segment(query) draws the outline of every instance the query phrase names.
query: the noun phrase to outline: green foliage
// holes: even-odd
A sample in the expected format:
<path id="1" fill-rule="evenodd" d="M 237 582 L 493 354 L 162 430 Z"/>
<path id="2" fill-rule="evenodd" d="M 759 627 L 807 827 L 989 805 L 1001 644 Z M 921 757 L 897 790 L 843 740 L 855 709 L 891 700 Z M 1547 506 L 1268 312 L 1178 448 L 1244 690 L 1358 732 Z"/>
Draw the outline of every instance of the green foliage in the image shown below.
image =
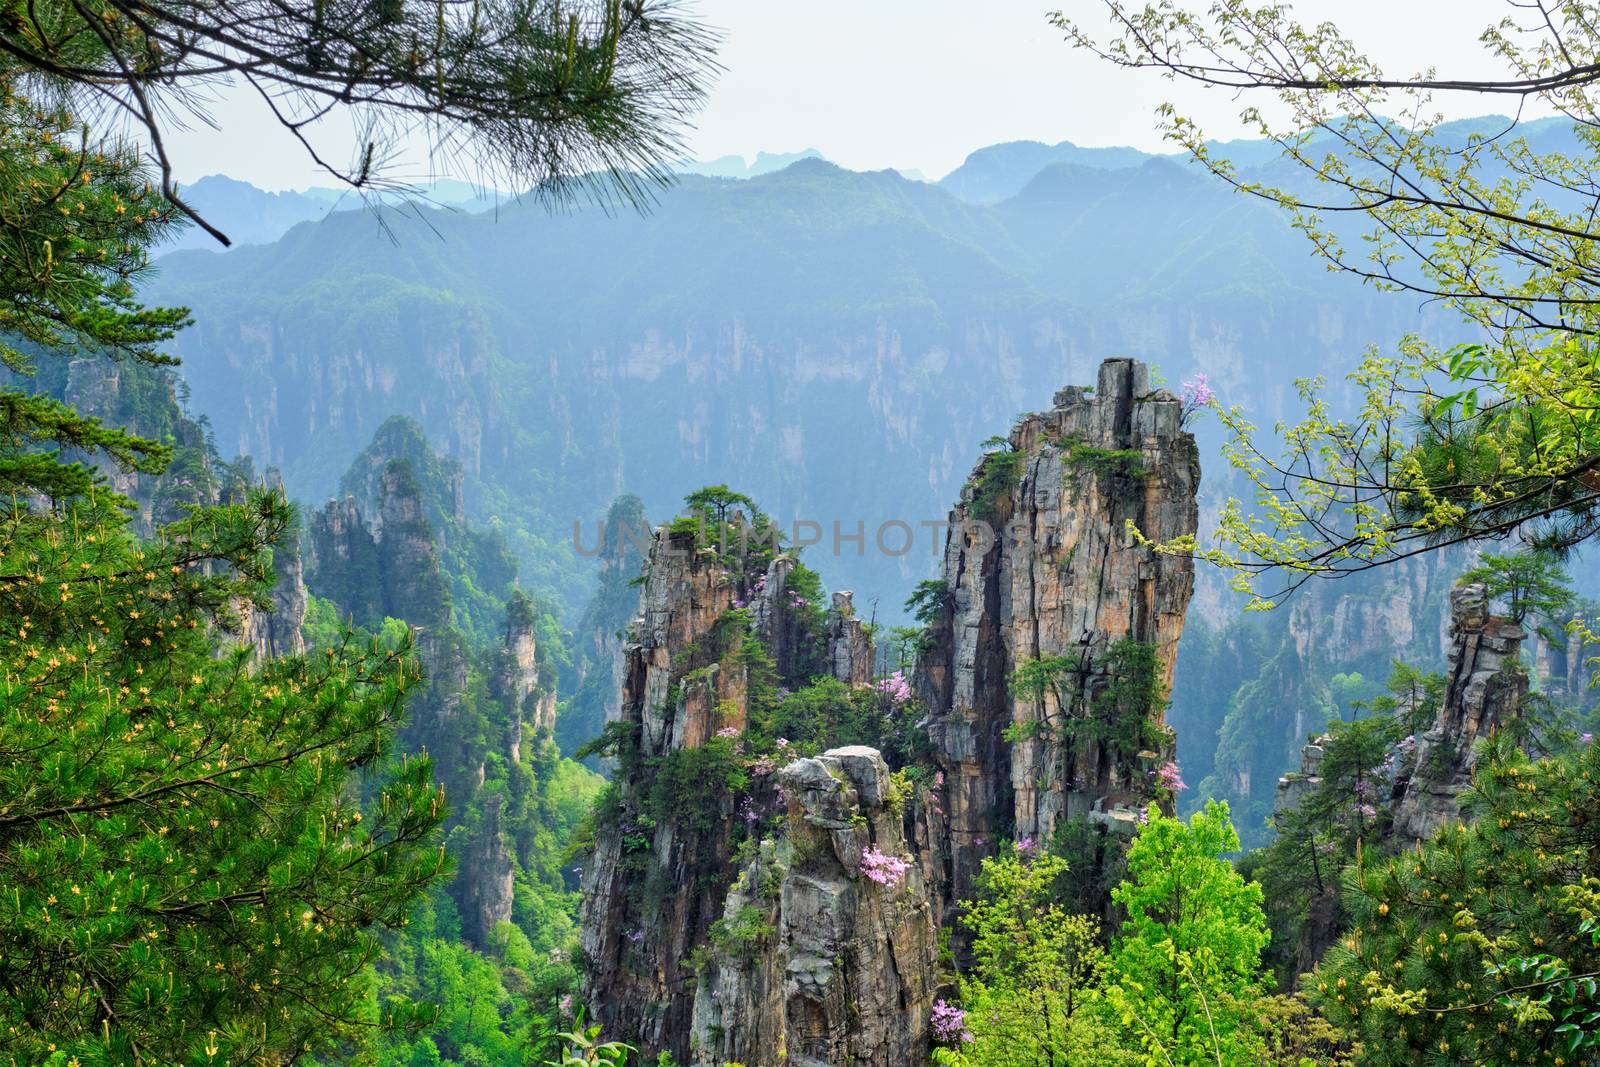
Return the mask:
<path id="1" fill-rule="evenodd" d="M 776 926 L 769 918 L 767 910 L 753 905 L 745 905 L 735 915 L 717 920 L 710 927 L 711 942 L 724 952 L 734 956 L 750 956 L 776 932 Z"/>
<path id="2" fill-rule="evenodd" d="M 320 1049 L 420 1017 L 399 998 L 374 1011 L 363 967 L 377 954 L 376 929 L 401 922 L 410 903 L 443 869 L 432 837 L 444 811 L 426 759 L 391 761 L 391 744 L 406 694 L 420 682 L 407 648 L 350 640 L 315 657 L 254 664 L 246 650 L 228 648 L 215 626 L 227 626 L 240 599 L 259 600 L 270 581 L 270 546 L 292 518 L 282 496 L 260 493 L 241 505 L 199 509 L 146 544 L 131 538 L 117 515 L 90 504 L 60 516 L 17 513 L 0 525 L 0 619 L 9 665 L 0 676 L 0 798 L 5 834 L 0 853 L 0 942 L 8 989 L 0 1010 L 7 1048 L 27 1061 L 53 1050 L 88 1059 L 190 1061 L 212 1054 L 233 1061 Z"/>
<path id="3" fill-rule="evenodd" d="M 972 935 L 973 970 L 961 977 L 960 990 L 967 1040 L 955 1040 L 936 1052 L 936 1062 L 961 1065 L 1028 1065 L 1059 1064 L 1138 1065 L 1144 1061 L 1131 1050 L 1120 1046 L 1092 1009 L 1110 964 L 1099 941 L 1099 922 L 1089 917 L 1071 914 L 1058 903 L 1060 883 L 1068 871 L 1065 861 L 1049 855 L 1033 859 L 1015 850 L 1003 856 L 984 860 L 978 885 L 981 896 L 964 904 L 963 924 Z"/>
<path id="4" fill-rule="evenodd" d="M 925 628 L 934 625 L 946 611 L 950 610 L 953 603 L 953 593 L 947 582 L 941 579 L 926 579 L 918 582 L 905 604 L 906 609 L 921 626 Z"/>
<path id="5" fill-rule="evenodd" d="M 1343 902 L 1352 919 L 1349 931 L 1327 954 L 1315 975 L 1312 1000 L 1336 1024 L 1347 1028 L 1361 1041 L 1362 1062 L 1379 1065 L 1425 1062 L 1552 1062 L 1552 1049 L 1570 1056 L 1594 1043 L 1597 1004 L 1592 985 L 1579 977 L 1600 972 L 1600 954 L 1593 937 L 1597 885 L 1592 876 L 1592 820 L 1600 777 L 1600 749 L 1591 744 L 1568 756 L 1532 761 L 1502 739 L 1496 739 L 1480 754 L 1474 790 L 1467 795 L 1470 822 L 1448 826 L 1418 850 L 1387 859 L 1364 857 L 1351 869 Z"/>
<path id="6" fill-rule="evenodd" d="M 1541 552 L 1525 552 L 1508 555 L 1482 554 L 1479 564 L 1463 573 L 1460 581 L 1482 583 L 1491 602 L 1501 602 L 1508 615 L 1520 624 L 1532 614 L 1552 621 L 1573 602 L 1569 575 L 1550 554 Z"/>
<path id="7" fill-rule="evenodd" d="M 1397 660 L 1387 687 L 1389 693 L 1355 709 L 1369 711 L 1369 717 L 1352 721 L 1332 720 L 1318 743 L 1324 752 L 1318 767 L 1319 785 L 1277 818 L 1277 837 L 1240 867 L 1263 887 L 1273 939 L 1267 954 L 1284 988 L 1291 985 L 1306 962 L 1335 940 L 1347 921 L 1339 893 L 1343 873 L 1363 849 L 1380 849 L 1392 813 L 1388 801 L 1392 780 L 1410 749 L 1410 736 L 1434 720 L 1445 684 L 1442 674 L 1426 674 Z"/>
<path id="8" fill-rule="evenodd" d="M 1163 816 L 1154 804 L 1128 853 L 1128 879 L 1113 892 L 1113 899 L 1127 914 L 1112 944 L 1114 983 L 1107 991 L 1107 1000 L 1126 1026 L 1135 1028 L 1153 1061 L 1180 1063 L 1238 1062 L 1248 1060 L 1259 1047 L 1250 1002 L 1258 993 L 1261 951 L 1269 939 L 1260 886 L 1246 882 L 1222 856 L 1239 848 L 1226 805 L 1213 802 L 1186 823 Z"/>
<path id="9" fill-rule="evenodd" d="M 12 76 L 0 73 L 0 216 L 6 220 L 0 236 L 0 365 L 20 376 L 34 372 L 30 354 L 55 359 L 76 354 L 117 358 L 148 367 L 171 363 L 158 348 L 188 321 L 185 309 L 147 309 L 135 300 L 133 281 L 147 266 L 146 247 L 170 229 L 175 210 L 152 191 L 138 154 L 128 148 L 91 143 L 83 127 L 65 110 L 35 104 L 19 94 Z M 84 495 L 96 481 L 91 470 L 63 453 L 106 457 L 125 470 L 155 473 L 171 459 L 171 446 L 99 422 L 54 399 L 5 389 L 0 392 L 0 498 L 35 493 L 56 501 Z"/>
<path id="10" fill-rule="evenodd" d="M 1000 500 L 1013 492 L 1020 483 L 1025 467 L 1026 455 L 1009 447 L 1007 441 L 1008 448 L 985 453 L 972 480 L 972 497 L 969 512 L 975 520 L 993 523 L 1001 518 Z"/>
<path id="11" fill-rule="evenodd" d="M 1145 476 L 1142 451 L 1136 448 L 1122 449 L 1108 449 L 1090 444 L 1072 436 L 1066 436 L 1051 443 L 1062 452 L 1062 463 L 1069 472 L 1086 472 L 1097 478 L 1120 478 L 1139 479 Z"/>
<path id="12" fill-rule="evenodd" d="M 1058 819 L 1049 844 L 1049 853 L 1062 859 L 1067 866 L 1057 882 L 1059 899 L 1073 911 L 1094 913 L 1103 909 L 1113 890 L 1126 876 L 1128 841 L 1123 837 L 1105 832 L 1090 821 L 1087 816 Z"/>
<path id="13" fill-rule="evenodd" d="M 583 1028 L 581 1015 L 572 1031 L 558 1035 L 563 1043 L 558 1058 L 544 1061 L 546 1067 L 625 1067 L 631 1054 L 637 1050 L 621 1042 L 609 1042 L 604 1040 L 599 1026 Z"/>
<path id="14" fill-rule="evenodd" d="M 917 727 L 923 709 L 916 701 L 896 702 L 889 695 L 874 688 L 855 688 L 834 678 L 824 676 L 780 698 L 767 710 L 757 709 L 752 722 L 752 743 L 759 745 L 784 737 L 802 753 L 812 755 L 840 745 L 865 745 L 879 749 L 892 769 L 927 760 L 930 755 L 926 732 Z"/>
<path id="15" fill-rule="evenodd" d="M 1154 645 L 1123 637 L 1112 643 L 1101 661 L 1100 685 L 1085 698 L 1082 689 L 1092 675 L 1079 655 L 1057 655 L 1023 660 L 1007 681 L 1016 695 L 1045 705 L 1041 724 L 1017 723 L 1008 728 L 1007 739 L 1016 742 L 1044 735 L 1066 743 L 1079 739 L 1106 741 L 1127 755 L 1160 748 L 1168 739 L 1159 718 L 1167 700 L 1160 678 L 1160 662 Z"/>
<path id="16" fill-rule="evenodd" d="M 1330 403 L 1320 376 L 1299 382 L 1304 417 L 1276 427 L 1274 455 L 1239 408 L 1217 409 L 1229 434 L 1228 459 L 1255 487 L 1249 504 L 1231 498 L 1218 523 L 1225 548 L 1201 554 L 1235 570 L 1240 589 L 1251 590 L 1257 574 L 1275 572 L 1284 586 L 1256 598 L 1263 607 L 1311 576 L 1347 574 L 1403 560 L 1445 544 L 1518 536 L 1540 547 L 1568 551 L 1600 531 L 1595 476 L 1600 430 L 1591 414 L 1600 395 L 1600 370 L 1591 347 L 1597 244 L 1588 228 L 1600 198 L 1588 177 L 1600 170 L 1600 143 L 1587 130 L 1600 105 L 1582 58 L 1600 47 L 1600 31 L 1584 6 L 1558 6 L 1525 27 L 1512 17 L 1487 28 L 1480 39 L 1506 73 L 1459 80 L 1447 74 L 1397 77 L 1386 73 L 1331 21 L 1303 24 L 1286 7 L 1225 0 L 1198 11 L 1174 0 L 1139 5 L 1108 0 L 1110 36 L 1088 31 L 1060 12 L 1053 19 L 1073 43 L 1115 63 L 1269 97 L 1276 107 L 1244 106 L 1243 120 L 1282 153 L 1282 164 L 1249 175 L 1195 122 L 1169 105 L 1159 111 L 1166 136 L 1227 182 L 1282 207 L 1326 264 L 1393 289 L 1423 295 L 1460 314 L 1475 340 L 1443 351 L 1410 335 L 1388 352 L 1370 352 L 1350 378 L 1357 410 L 1343 418 Z M 1558 143 L 1518 135 L 1518 121 L 1448 131 L 1431 95 L 1438 90 L 1517 94 L 1520 114 L 1558 113 Z"/>

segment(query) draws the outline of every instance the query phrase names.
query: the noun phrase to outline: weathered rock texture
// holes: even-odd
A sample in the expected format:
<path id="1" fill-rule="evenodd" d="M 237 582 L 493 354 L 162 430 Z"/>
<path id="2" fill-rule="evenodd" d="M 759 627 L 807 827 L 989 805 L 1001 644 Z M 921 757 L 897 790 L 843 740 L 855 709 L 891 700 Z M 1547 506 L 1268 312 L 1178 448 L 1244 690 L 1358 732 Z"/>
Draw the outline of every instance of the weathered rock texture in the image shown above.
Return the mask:
<path id="1" fill-rule="evenodd" d="M 741 872 L 724 906 L 723 929 L 742 933 L 720 937 L 697 989 L 694 1014 L 694 1065 L 716 1067 L 728 1062 L 824 1067 L 922 1064 L 928 1055 L 929 1023 L 937 976 L 937 936 L 930 902 L 917 867 L 911 865 L 902 878 L 883 885 L 862 874 L 862 855 L 869 847 L 894 858 L 906 855 L 902 806 L 886 764 L 876 750 L 857 746 L 831 750 L 819 758 L 795 760 L 781 772 L 781 787 L 790 815 L 783 839 L 767 842 Z"/>
<path id="2" fill-rule="evenodd" d="M 852 593 L 846 591 L 833 593 L 831 606 L 827 619 L 827 653 L 829 673 L 834 677 L 854 685 L 866 684 L 872 676 L 873 651 L 870 637 L 865 627 L 855 616 Z"/>
<path id="3" fill-rule="evenodd" d="M 1394 836 L 1402 842 L 1423 840 L 1460 816 L 1459 796 L 1470 782 L 1476 759 L 1474 744 L 1519 714 L 1530 684 L 1518 658 L 1526 633 L 1514 620 L 1493 615 L 1482 584 L 1462 584 L 1451 592 L 1450 639 L 1445 693 L 1434 725 L 1417 739 L 1414 759 L 1401 768 L 1394 787 Z"/>
<path id="4" fill-rule="evenodd" d="M 1278 779 L 1275 790 L 1273 810 L 1274 823 L 1281 829 L 1282 819 L 1301 804 L 1306 797 L 1320 789 L 1322 782 L 1319 772 L 1325 753 L 1326 734 L 1313 739 L 1302 748 L 1300 770 L 1282 776 Z"/>
<path id="5" fill-rule="evenodd" d="M 1063 743 L 1043 735 L 1013 742 L 1004 739 L 1007 728 L 1086 717 L 1109 682 L 1104 657 L 1114 643 L 1125 638 L 1154 646 L 1160 683 L 1168 685 L 1193 583 L 1193 563 L 1181 556 L 1159 554 L 1134 536 L 1130 524 L 1156 544 L 1196 533 L 1199 458 L 1193 437 L 1183 429 L 1179 401 L 1167 391 L 1150 389 L 1146 366 L 1123 358 L 1103 363 L 1095 391 L 1072 386 L 1057 393 L 1053 410 L 1023 417 L 1010 434 L 1008 448 L 1016 457 L 985 457 L 952 514 L 941 576 L 948 597 L 918 666 L 916 688 L 930 709 L 929 730 L 944 773 L 943 824 L 948 840 L 946 904 L 970 896 L 976 870 L 1000 837 L 1048 839 L 1059 821 L 1148 796 L 1150 759 L 1094 739 Z M 1079 663 L 1063 702 L 1050 692 L 1041 700 L 1011 696 L 1006 679 L 1022 662 L 1056 656 L 1076 657 Z M 995 487 L 986 464 L 1015 462 L 1015 478 Z"/>
<path id="6" fill-rule="evenodd" d="M 458 871 L 448 887 L 461 915 L 463 939 L 482 950 L 490 946 L 496 925 L 512 920 L 518 827 L 525 825 L 525 811 L 499 794 L 482 792 L 491 751 L 523 765 L 547 742 L 555 711 L 554 679 L 541 678 L 532 604 L 514 589 L 507 602 L 502 641 L 485 679 L 491 706 L 474 693 L 473 659 L 468 638 L 458 627 L 442 557 L 445 533 L 472 536 L 447 510 L 430 506 L 416 470 L 452 472 L 425 451 L 404 459 L 386 454 L 381 442 L 368 449 L 348 480 L 355 489 L 316 512 L 310 522 L 308 581 L 358 625 L 373 627 L 390 617 L 403 620 L 415 631 L 415 648 L 428 682 L 411 700 L 400 740 L 408 750 L 430 753 L 452 810 L 447 826 Z M 402 425 L 390 437 L 408 446 Z M 453 483 L 446 476 L 442 496 L 448 503 Z"/>
<path id="7" fill-rule="evenodd" d="M 583 947 L 589 961 L 586 998 L 607 1034 L 696 1065 L 912 1067 L 925 1062 L 937 966 L 937 929 L 973 891 L 973 875 L 1003 836 L 1046 838 L 1062 817 L 1099 815 L 1119 827 L 1134 817 L 1116 808 L 1153 795 L 1152 762 L 1171 751 L 1145 752 L 1115 738 L 1040 738 L 1028 725 L 1105 713 L 1101 697 L 1117 682 L 1107 655 L 1124 637 L 1149 647 L 1157 683 L 1167 684 L 1194 579 L 1188 560 L 1155 552 L 1128 530 L 1130 524 L 1157 543 L 1195 533 L 1198 458 L 1175 397 L 1149 389 L 1144 365 L 1120 359 L 1103 365 L 1097 390 L 1066 388 L 1051 411 L 1025 417 L 1013 431 L 1003 479 L 981 464 L 955 513 L 944 556 L 945 597 L 916 677 L 941 772 L 938 791 L 902 797 L 877 751 L 847 747 L 790 763 L 779 777 L 788 813 L 782 827 L 732 856 L 736 820 L 758 826 L 764 806 L 776 801 L 771 785 L 755 784 L 736 813 L 732 793 L 709 790 L 690 803 L 651 792 L 667 766 L 702 768 L 693 752 L 726 728 L 742 729 L 749 715 L 743 614 L 725 615 L 740 602 L 785 683 L 827 672 L 855 686 L 871 682 L 872 647 L 847 594 L 837 594 L 821 626 L 796 589 L 795 562 L 780 554 L 761 573 L 730 573 L 688 533 L 657 532 L 623 662 L 615 806 L 602 820 L 584 877 Z M 1007 679 L 1021 662 L 1050 656 L 1074 657 L 1077 667 L 1059 691 L 1040 700 L 1011 698 Z M 906 864 L 892 879 L 868 879 L 860 869 L 869 846 Z M 1139 713 L 1160 725 L 1158 700 Z"/>
<path id="8" fill-rule="evenodd" d="M 594 852 L 583 873 L 582 946 L 589 963 L 586 992 L 596 1020 L 610 1034 L 627 1035 L 650 1051 L 668 1049 L 682 1062 L 687 1059 L 696 977 L 689 957 L 708 941 L 711 923 L 721 915 L 730 861 L 732 810 L 684 815 L 715 816 L 708 832 L 694 832 L 674 818 L 662 818 L 653 829 L 635 824 L 648 783 L 635 774 L 638 766 L 705 743 L 719 728 L 743 726 L 745 674 L 735 634 L 727 649 L 714 648 L 713 631 L 719 618 L 734 605 L 735 587 L 713 553 L 695 550 L 692 536 L 675 538 L 662 529 L 652 547 L 640 596 L 640 611 L 625 646 L 619 722 L 637 726 L 636 757 L 621 758 L 616 783 L 621 821 L 598 829 Z M 634 838 L 652 834 L 649 849 L 639 848 Z"/>

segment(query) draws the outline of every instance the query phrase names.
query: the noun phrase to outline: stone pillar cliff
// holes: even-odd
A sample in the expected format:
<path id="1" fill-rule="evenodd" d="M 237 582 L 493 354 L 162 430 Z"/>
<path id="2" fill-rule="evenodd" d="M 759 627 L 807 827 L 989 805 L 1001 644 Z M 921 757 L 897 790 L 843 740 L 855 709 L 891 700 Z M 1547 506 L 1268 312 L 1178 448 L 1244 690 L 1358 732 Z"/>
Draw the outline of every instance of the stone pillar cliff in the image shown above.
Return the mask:
<path id="1" fill-rule="evenodd" d="M 1527 635 L 1515 620 L 1492 615 L 1484 585 L 1462 584 L 1453 589 L 1450 599 L 1450 640 L 1445 693 L 1434 725 L 1417 739 L 1413 758 L 1401 768 L 1394 787 L 1394 836 L 1403 843 L 1423 840 L 1460 816 L 1459 795 L 1469 786 L 1476 761 L 1475 743 L 1519 714 L 1530 683 L 1520 663 L 1521 646 Z"/>
<path id="2" fill-rule="evenodd" d="M 673 535 L 663 528 L 652 544 L 640 597 L 640 613 L 624 646 L 622 693 L 617 721 L 631 732 L 617 761 L 615 816 L 597 829 L 594 851 L 583 871 L 582 946 L 588 962 L 585 992 L 595 1020 L 608 1032 L 686 1060 L 697 976 L 689 962 L 697 947 L 707 944 L 711 923 L 721 916 L 726 883 L 721 876 L 730 866 L 732 811 L 646 813 L 649 782 L 639 768 L 704 744 L 719 728 L 744 726 L 744 672 L 735 635 L 725 650 L 712 638 L 717 622 L 734 605 L 735 587 L 713 553 L 695 548 L 693 535 Z"/>
<path id="3" fill-rule="evenodd" d="M 783 837 L 766 841 L 741 872 L 724 905 L 722 936 L 716 939 L 697 989 L 693 1020 L 694 1067 L 718 1067 L 729 1062 L 820 1067 L 869 1067 L 925 1064 L 929 1048 L 929 1025 L 938 974 L 938 940 L 929 898 L 917 867 L 908 860 L 901 810 L 908 799 L 900 795 L 880 754 L 872 748 L 849 746 L 790 763 L 780 774 L 781 788 L 789 810 Z"/>
<path id="4" fill-rule="evenodd" d="M 944 602 L 917 667 L 916 690 L 929 708 L 928 729 L 944 775 L 941 826 L 948 839 L 946 906 L 972 895 L 974 874 L 1000 837 L 1048 839 L 1059 822 L 1148 797 L 1150 764 L 1171 749 L 1129 751 L 1095 729 L 1062 730 L 1063 722 L 1106 717 L 1116 649 L 1125 640 L 1144 646 L 1153 657 L 1157 686 L 1168 687 L 1194 579 L 1191 559 L 1157 552 L 1144 540 L 1161 544 L 1197 531 L 1198 453 L 1174 395 L 1149 386 L 1147 367 L 1130 359 L 1103 362 L 1096 389 L 1069 387 L 1057 392 L 1052 410 L 1020 418 L 1001 451 L 984 456 L 951 516 L 940 581 Z M 1011 693 L 1008 677 L 1030 659 L 1073 664 L 1041 697 Z"/>

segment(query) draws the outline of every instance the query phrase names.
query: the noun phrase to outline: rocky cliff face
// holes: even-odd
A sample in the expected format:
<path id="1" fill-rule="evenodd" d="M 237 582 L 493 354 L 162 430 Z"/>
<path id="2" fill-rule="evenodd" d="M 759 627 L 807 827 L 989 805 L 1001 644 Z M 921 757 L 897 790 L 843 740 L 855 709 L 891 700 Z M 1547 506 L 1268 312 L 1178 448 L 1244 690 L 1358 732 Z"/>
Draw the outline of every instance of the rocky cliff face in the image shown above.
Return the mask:
<path id="1" fill-rule="evenodd" d="M 827 668 L 830 675 L 853 685 L 864 685 L 872 678 L 873 654 L 871 639 L 865 627 L 855 616 L 852 593 L 846 591 L 833 593 L 831 606 L 827 619 Z"/>
<path id="2" fill-rule="evenodd" d="M 1118 359 L 1103 365 L 1097 390 L 1066 388 L 1051 411 L 1022 418 L 1003 452 L 985 457 L 951 519 L 939 605 L 916 676 L 937 766 L 925 769 L 938 786 L 915 797 L 873 748 L 846 745 L 778 767 L 770 757 L 739 759 L 744 739 L 774 707 L 750 701 L 767 686 L 832 674 L 857 698 L 903 700 L 871 685 L 873 649 L 848 594 L 837 594 L 825 614 L 805 600 L 814 581 L 789 554 L 735 568 L 688 532 L 656 534 L 623 662 L 615 781 L 584 876 L 583 946 L 589 962 L 587 1000 L 607 1033 L 694 1064 L 911 1065 L 926 1061 L 940 924 L 954 921 L 954 903 L 973 895 L 973 875 L 1003 838 L 1046 837 L 1067 817 L 1122 829 L 1136 821 L 1128 808 L 1160 793 L 1154 770 L 1172 749 L 1160 716 L 1194 576 L 1187 560 L 1158 554 L 1133 532 L 1159 542 L 1195 533 L 1198 460 L 1175 397 L 1149 387 L 1144 365 Z M 1012 672 L 1040 661 L 1060 668 L 1037 693 L 1013 693 Z"/>
<path id="3" fill-rule="evenodd" d="M 670 1049 L 680 1061 L 687 1059 L 696 976 L 688 961 L 708 941 L 711 923 L 719 917 L 730 863 L 732 810 L 670 813 L 653 809 L 648 795 L 652 782 L 640 771 L 680 752 L 700 748 L 719 729 L 743 726 L 745 675 L 736 631 L 725 648 L 712 640 L 716 624 L 733 606 L 737 589 L 713 553 L 696 549 L 692 537 L 677 537 L 659 531 L 649 556 L 638 616 L 623 652 L 623 682 L 617 720 L 632 733 L 619 756 L 615 785 L 617 818 L 597 831 L 594 853 L 583 873 L 582 944 L 589 966 L 586 991 L 596 1020 L 610 1033 L 631 1035 L 650 1049 Z"/>
<path id="4" fill-rule="evenodd" d="M 693 1019 L 694 1065 L 716 1067 L 728 1062 L 759 1064 L 787 1062 L 798 1067 L 860 1067 L 925 1063 L 937 971 L 937 938 L 930 899 L 917 868 L 907 861 L 902 872 L 894 862 L 908 853 L 901 812 L 905 803 L 878 751 L 859 746 L 834 749 L 817 758 L 796 760 L 779 777 L 788 815 L 783 837 L 765 842 L 741 871 L 724 905 L 721 930 L 696 991 Z"/>
<path id="5" fill-rule="evenodd" d="M 1147 748 L 1111 721 L 1129 712 L 1118 695 L 1128 684 L 1126 654 L 1143 649 L 1157 688 L 1168 687 L 1193 581 L 1191 561 L 1157 553 L 1130 533 L 1129 524 L 1156 543 L 1196 532 L 1199 465 L 1194 438 L 1182 428 L 1179 402 L 1169 392 L 1150 389 L 1146 366 L 1127 359 L 1103 363 L 1096 389 L 1068 388 L 1057 393 L 1053 410 L 1026 416 L 1013 429 L 1004 451 L 984 457 L 951 517 L 942 573 L 944 610 L 929 634 L 930 651 L 918 661 L 917 688 L 929 708 L 929 731 L 944 773 L 944 828 L 948 834 L 950 901 L 969 897 L 977 867 L 1001 837 L 1048 839 L 1059 822 L 1149 797 L 1153 760 L 1165 757 L 1171 745 Z M 1007 679 L 1029 660 L 1056 666 L 1053 682 L 1034 695 L 1014 693 Z M 1160 702 L 1133 713 L 1160 723 Z"/>
<path id="6" fill-rule="evenodd" d="M 1518 715 L 1530 684 L 1518 657 L 1527 634 L 1514 620 L 1492 615 L 1483 585 L 1463 583 L 1451 592 L 1446 689 L 1435 724 L 1417 739 L 1413 758 L 1401 767 L 1394 786 L 1394 836 L 1404 843 L 1427 839 L 1442 826 L 1460 818 L 1459 796 L 1470 783 L 1476 760 L 1474 743 Z"/>

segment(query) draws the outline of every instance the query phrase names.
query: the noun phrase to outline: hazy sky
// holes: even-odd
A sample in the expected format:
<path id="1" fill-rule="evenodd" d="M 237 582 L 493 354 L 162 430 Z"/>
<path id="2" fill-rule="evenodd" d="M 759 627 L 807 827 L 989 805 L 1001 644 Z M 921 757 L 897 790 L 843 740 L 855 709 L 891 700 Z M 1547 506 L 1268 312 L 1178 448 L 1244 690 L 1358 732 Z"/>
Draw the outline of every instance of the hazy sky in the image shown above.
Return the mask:
<path id="1" fill-rule="evenodd" d="M 1153 128 L 1153 110 L 1172 98 L 1219 136 L 1237 133 L 1229 125 L 1241 106 L 1227 94 L 1176 85 L 1147 72 L 1120 72 L 1066 46 L 1045 17 L 1056 6 L 1087 21 L 1101 10 L 1100 0 L 987 0 L 976 5 L 968 0 L 695 0 L 685 6 L 723 32 L 722 73 L 689 141 L 694 158 L 813 148 L 850 169 L 905 168 L 941 177 L 978 146 L 1019 139 L 1162 148 Z M 1511 11 L 1505 0 L 1306 0 L 1296 6 L 1303 19 L 1333 19 L 1396 75 L 1430 65 L 1453 71 L 1495 71 L 1476 39 L 1484 27 Z M 173 137 L 181 177 L 187 181 L 218 170 L 272 189 L 330 183 L 256 108 L 241 100 L 220 100 L 216 110 L 221 132 L 198 128 Z M 350 139 L 338 126 L 322 132 L 335 159 L 348 159 Z M 1473 100 L 1455 104 L 1455 114 L 1476 114 L 1491 110 L 1490 104 Z M 403 169 L 410 178 L 427 169 L 420 160 Z"/>

